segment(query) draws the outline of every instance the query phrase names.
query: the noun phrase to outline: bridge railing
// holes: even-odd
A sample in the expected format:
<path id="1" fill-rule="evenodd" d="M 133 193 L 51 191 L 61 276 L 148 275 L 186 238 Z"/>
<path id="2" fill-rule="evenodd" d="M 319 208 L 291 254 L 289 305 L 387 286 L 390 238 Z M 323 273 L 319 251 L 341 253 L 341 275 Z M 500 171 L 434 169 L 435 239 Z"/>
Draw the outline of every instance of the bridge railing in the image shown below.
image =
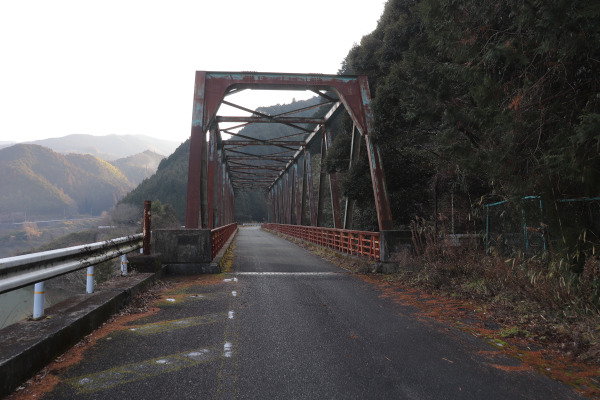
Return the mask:
<path id="1" fill-rule="evenodd" d="M 227 225 L 217 228 L 211 230 L 211 260 L 213 260 L 232 234 L 234 233 L 237 228 L 236 222 L 231 224 Z"/>
<path id="2" fill-rule="evenodd" d="M 364 256 L 374 260 L 380 260 L 381 254 L 380 232 L 359 231 L 295 225 L 277 224 L 268 223 L 262 225 L 267 229 L 285 234 L 348 254 Z"/>
<path id="3" fill-rule="evenodd" d="M 121 256 L 121 265 L 122 275 L 126 275 L 127 269 L 126 254 L 141 248 L 143 244 L 143 233 L 128 236 L 95 243 L 36 253 L 0 259 L 0 295 L 35 283 L 34 296 L 34 319 L 42 317 L 44 312 L 43 308 L 44 298 L 44 281 L 88 267 L 88 275 L 86 293 L 93 293 L 94 275 L 94 266 L 102 262 Z"/>

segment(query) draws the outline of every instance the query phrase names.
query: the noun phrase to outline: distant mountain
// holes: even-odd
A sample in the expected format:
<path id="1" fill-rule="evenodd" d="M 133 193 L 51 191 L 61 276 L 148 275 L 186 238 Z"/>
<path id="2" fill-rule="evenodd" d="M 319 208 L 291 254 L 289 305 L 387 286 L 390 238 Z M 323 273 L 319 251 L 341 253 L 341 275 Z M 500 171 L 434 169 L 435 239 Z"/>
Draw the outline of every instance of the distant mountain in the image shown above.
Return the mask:
<path id="1" fill-rule="evenodd" d="M 124 158 L 119 159 L 111 162 L 111 164 L 118 168 L 127 178 L 133 185 L 137 185 L 147 178 L 153 175 L 156 171 L 160 163 L 165 157 L 147 149 L 146 151 Z"/>
<path id="2" fill-rule="evenodd" d="M 34 141 L 28 143 L 33 144 L 37 144 L 51 149 L 56 152 L 65 154 L 70 153 L 90 154 L 101 159 L 108 161 L 113 161 L 122 158 L 131 156 L 148 150 L 166 156 L 170 155 L 177 147 L 180 143 L 173 141 L 163 140 L 141 135 L 115 135 L 97 136 L 81 134 L 74 134 L 58 138 L 52 138 Z"/>
<path id="3" fill-rule="evenodd" d="M 90 155 L 76 154 L 62 155 L 42 146 L 30 144 L 17 144 L 0 150 L 0 215 L 17 212 L 25 212 L 31 216 L 57 216 L 92 213 L 97 216 L 103 211 L 108 210 L 133 187 L 122 172 L 107 162 Z"/>
<path id="4" fill-rule="evenodd" d="M 0 149 L 11 146 L 15 144 L 15 142 L 4 141 L 0 141 Z"/>

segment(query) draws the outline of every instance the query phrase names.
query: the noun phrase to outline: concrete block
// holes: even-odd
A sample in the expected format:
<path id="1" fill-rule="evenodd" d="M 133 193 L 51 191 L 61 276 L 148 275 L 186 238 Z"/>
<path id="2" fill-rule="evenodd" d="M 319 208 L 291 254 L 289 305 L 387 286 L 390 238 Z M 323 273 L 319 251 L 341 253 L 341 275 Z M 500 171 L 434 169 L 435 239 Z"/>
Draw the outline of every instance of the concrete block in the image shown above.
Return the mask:
<path id="1" fill-rule="evenodd" d="M 140 272 L 147 272 L 154 273 L 160 271 L 162 266 L 162 255 L 160 254 L 142 255 L 144 254 L 129 254 L 128 257 L 128 267 L 132 270 Z"/>
<path id="2" fill-rule="evenodd" d="M 412 235 L 410 231 L 399 231 L 401 230 L 393 231 L 389 230 L 380 232 L 380 239 L 381 253 L 380 257 L 383 262 L 389 261 L 394 253 L 400 253 L 408 250 L 412 252 Z"/>
<path id="3" fill-rule="evenodd" d="M 211 262 L 211 251 L 210 244 L 211 232 L 207 229 L 171 229 L 167 230 L 159 230 L 153 231 L 153 235 L 155 242 L 155 252 L 161 254 L 162 264 L 203 264 Z"/>

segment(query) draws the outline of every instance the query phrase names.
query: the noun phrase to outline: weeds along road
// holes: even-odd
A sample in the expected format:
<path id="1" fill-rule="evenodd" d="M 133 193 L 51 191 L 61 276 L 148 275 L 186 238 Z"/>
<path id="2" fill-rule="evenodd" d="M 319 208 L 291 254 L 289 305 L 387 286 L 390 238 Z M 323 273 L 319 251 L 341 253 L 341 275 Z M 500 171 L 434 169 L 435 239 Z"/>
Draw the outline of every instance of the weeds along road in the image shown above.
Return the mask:
<path id="1" fill-rule="evenodd" d="M 45 399 L 157 399 L 161 398 L 184 399 L 215 398 L 220 399 L 565 399 L 580 397 L 567 386 L 519 366 L 519 361 L 504 356 L 487 342 L 462 331 L 416 314 L 414 309 L 390 302 L 372 285 L 285 240 L 256 228 L 240 228 L 227 274 L 172 278 L 150 312 L 119 317 L 90 336 L 88 344 L 66 355 L 50 368 L 39 389 Z"/>

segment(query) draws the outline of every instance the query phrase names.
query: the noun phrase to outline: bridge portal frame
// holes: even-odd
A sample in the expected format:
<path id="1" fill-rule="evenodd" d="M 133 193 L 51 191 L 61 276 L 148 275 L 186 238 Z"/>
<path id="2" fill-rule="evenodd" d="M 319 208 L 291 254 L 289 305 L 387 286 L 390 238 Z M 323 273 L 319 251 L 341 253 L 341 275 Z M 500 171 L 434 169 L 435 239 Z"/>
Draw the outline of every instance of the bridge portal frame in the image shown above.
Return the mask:
<path id="1" fill-rule="evenodd" d="M 196 71 L 194 93 L 192 125 L 191 129 L 186 212 L 186 228 L 195 229 L 200 227 L 212 229 L 214 224 L 224 225 L 233 221 L 233 208 L 234 190 L 225 160 L 221 157 L 217 157 L 220 135 L 217 135 L 217 112 L 225 97 L 246 89 L 312 91 L 323 96 L 322 91 L 330 91 L 336 94 L 351 118 L 356 128 L 365 139 L 378 221 L 380 231 L 392 229 L 391 213 L 380 149 L 373 139 L 373 118 L 370 93 L 367 76 L 347 76 L 312 74 Z M 311 162 L 307 158 L 307 146 L 303 145 L 295 154 L 271 185 L 269 190 L 271 198 L 277 198 L 282 189 L 290 189 L 294 186 L 298 187 L 297 166 L 302 155 L 304 167 Z M 273 214 L 281 214 L 285 210 L 290 212 L 288 219 L 291 224 L 291 193 L 276 201 L 284 204 L 283 210 L 274 209 Z M 322 136 L 324 152 L 332 144 L 325 128 L 327 116 L 320 127 L 324 130 Z M 214 183 L 215 168 L 219 169 L 221 182 L 217 184 L 217 191 L 223 194 L 214 200 Z M 219 217 L 216 222 L 213 213 L 215 200 L 219 202 L 220 208 Z M 311 206 L 311 225 L 318 224 L 318 217 Z M 307 145 L 319 132 L 315 131 L 306 140 Z M 206 134 L 210 130 L 210 140 L 206 149 Z M 281 123 L 290 123 L 290 119 L 279 118 Z M 207 185 L 203 187 L 203 174 L 207 179 Z M 302 174 L 311 178 L 309 170 L 304 169 L 308 174 Z M 337 111 L 332 109 L 329 116 Z M 302 219 L 297 215 L 298 223 Z M 203 161 L 208 155 L 208 162 Z M 338 214 L 336 221 L 340 223 Z"/>

